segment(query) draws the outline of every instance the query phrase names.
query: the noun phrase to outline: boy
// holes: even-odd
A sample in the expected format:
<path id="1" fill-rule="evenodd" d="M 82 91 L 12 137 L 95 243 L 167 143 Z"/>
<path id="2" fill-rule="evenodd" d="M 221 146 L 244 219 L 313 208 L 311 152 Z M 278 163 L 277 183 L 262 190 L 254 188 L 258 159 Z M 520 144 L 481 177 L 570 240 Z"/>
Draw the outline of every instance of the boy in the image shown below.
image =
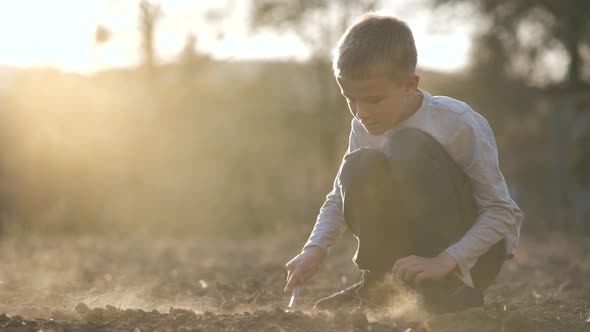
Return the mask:
<path id="1" fill-rule="evenodd" d="M 390 273 L 422 295 L 426 308 L 433 312 L 452 312 L 483 305 L 483 292 L 497 275 L 505 258 L 511 258 L 516 249 L 523 215 L 516 203 L 509 196 L 504 178 L 499 169 L 495 139 L 487 121 L 463 102 L 447 97 L 433 96 L 418 87 L 419 77 L 415 73 L 417 55 L 412 33 L 405 23 L 389 16 L 367 14 L 345 32 L 334 51 L 333 68 L 337 82 L 353 116 L 349 145 L 331 191 L 321 209 L 313 230 L 301 253 L 288 262 L 286 292 L 309 279 L 317 271 L 329 248 L 347 227 L 358 239 L 358 248 L 353 260 L 362 273 L 362 281 L 317 302 L 315 308 L 337 308 L 347 305 L 374 304 L 367 290 Z"/>

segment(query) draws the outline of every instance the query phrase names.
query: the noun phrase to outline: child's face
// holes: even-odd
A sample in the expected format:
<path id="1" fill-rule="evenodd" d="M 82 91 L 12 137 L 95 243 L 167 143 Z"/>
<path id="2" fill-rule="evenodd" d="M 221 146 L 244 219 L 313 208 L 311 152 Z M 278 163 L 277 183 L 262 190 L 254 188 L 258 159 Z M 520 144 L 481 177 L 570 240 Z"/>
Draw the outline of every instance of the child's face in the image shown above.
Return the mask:
<path id="1" fill-rule="evenodd" d="M 353 116 L 359 120 L 367 131 L 374 135 L 380 135 L 400 122 L 407 117 L 408 113 L 412 111 L 410 102 L 418 85 L 419 77 L 414 74 L 406 76 L 402 81 L 396 81 L 383 75 L 373 75 L 366 79 L 357 80 L 341 78 L 337 78 L 338 85 L 340 86 L 342 95 L 346 98 L 349 109 Z"/>

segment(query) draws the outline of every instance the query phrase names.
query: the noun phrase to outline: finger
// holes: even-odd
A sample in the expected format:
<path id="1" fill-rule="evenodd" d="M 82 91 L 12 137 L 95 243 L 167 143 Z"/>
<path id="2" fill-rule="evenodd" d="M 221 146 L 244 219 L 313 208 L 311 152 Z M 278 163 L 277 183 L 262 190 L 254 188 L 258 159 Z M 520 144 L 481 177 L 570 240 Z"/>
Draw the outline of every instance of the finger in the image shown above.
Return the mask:
<path id="1" fill-rule="evenodd" d="M 288 270 L 290 270 L 294 267 L 295 263 L 294 265 L 294 259 L 292 259 L 285 264 L 285 268 Z"/>
<path id="2" fill-rule="evenodd" d="M 398 271 L 401 266 L 410 262 L 415 261 L 420 258 L 420 257 L 413 255 L 409 255 L 411 256 L 406 256 L 398 259 L 394 264 L 392 271 L 394 274 Z"/>
<path id="3" fill-rule="evenodd" d="M 410 257 L 405 257 L 405 258 L 398 260 L 392 269 L 392 272 L 396 277 L 401 278 L 403 277 L 403 273 L 405 273 L 405 270 L 411 266 L 413 266 L 419 263 L 419 261 L 414 258 Z"/>
<path id="4" fill-rule="evenodd" d="M 298 266 L 296 259 L 294 258 L 295 259 L 291 259 L 285 266 L 287 270 L 287 281 L 293 273 L 293 272 Z"/>
<path id="5" fill-rule="evenodd" d="M 415 277 L 418 273 L 423 272 L 424 270 L 423 266 L 418 265 L 414 265 L 416 266 L 409 267 L 404 274 L 404 280 L 408 282 L 413 282 Z"/>
<path id="6" fill-rule="evenodd" d="M 288 281 L 291 277 L 292 276 L 292 272 L 294 269 L 293 263 L 292 265 L 290 261 L 289 263 L 286 264 L 287 274 L 286 282 L 287 281 L 288 283 Z"/>
<path id="7" fill-rule="evenodd" d="M 408 271 L 417 267 L 420 266 L 420 262 L 409 261 L 411 262 L 407 262 L 401 265 L 397 272 L 396 276 L 400 279 L 402 280 L 406 280 L 405 274 L 409 272 Z"/>
<path id="8" fill-rule="evenodd" d="M 392 273 L 396 274 L 397 272 L 404 263 L 406 257 L 405 257 L 397 260 L 396 261 L 394 264 L 392 269 Z"/>
<path id="9" fill-rule="evenodd" d="M 415 280 L 417 283 L 421 283 L 430 279 L 428 276 L 428 273 L 426 271 L 422 271 L 416 275 Z"/>
<path id="10" fill-rule="evenodd" d="M 294 271 L 293 272 L 288 280 L 284 290 L 285 292 L 289 292 L 292 291 L 293 288 L 300 283 L 300 274 L 301 274 L 299 269 L 297 269 Z"/>
<path id="11" fill-rule="evenodd" d="M 403 264 L 400 264 L 394 274 L 398 279 L 403 279 L 403 276 L 407 268 L 407 265 L 402 263 Z"/>
<path id="12" fill-rule="evenodd" d="M 296 281 L 292 274 L 289 279 L 287 281 L 286 285 L 284 289 L 284 292 L 288 292 L 292 291 L 292 290 L 295 286 Z"/>
<path id="13" fill-rule="evenodd" d="M 421 284 L 422 284 L 426 281 L 427 281 L 431 279 L 426 272 L 427 271 L 423 271 L 419 273 L 418 273 L 414 279 L 414 282 L 420 285 Z"/>
<path id="14" fill-rule="evenodd" d="M 398 259 L 394 264 L 391 270 L 391 272 L 395 275 L 397 271 L 399 268 L 400 263 Z"/>

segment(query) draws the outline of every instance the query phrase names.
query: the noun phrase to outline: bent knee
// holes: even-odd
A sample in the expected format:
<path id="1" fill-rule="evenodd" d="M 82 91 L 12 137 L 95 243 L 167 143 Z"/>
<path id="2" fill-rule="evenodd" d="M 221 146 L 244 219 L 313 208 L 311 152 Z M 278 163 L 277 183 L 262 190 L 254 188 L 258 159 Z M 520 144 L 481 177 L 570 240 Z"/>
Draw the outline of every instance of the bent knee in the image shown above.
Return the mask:
<path id="1" fill-rule="evenodd" d="M 384 153 L 391 162 L 397 165 L 403 164 L 410 165 L 422 165 L 427 164 L 433 167 L 442 162 L 446 166 L 452 166 L 452 161 L 448 153 L 440 143 L 432 136 L 428 133 L 422 130 L 414 128 L 404 128 L 395 133 L 387 142 L 384 149 Z M 432 163 L 434 161 L 438 162 Z"/>
<path id="2" fill-rule="evenodd" d="M 419 129 L 413 128 L 404 128 L 392 135 L 385 145 L 385 153 L 392 158 L 417 158 L 425 154 L 435 145 L 439 144 L 431 135 Z"/>
<path id="3" fill-rule="evenodd" d="M 370 166 L 377 163 L 381 162 L 384 158 L 383 153 L 377 149 L 368 147 L 362 147 L 348 154 L 344 158 L 344 165 L 349 167 L 356 166 L 363 167 Z"/>
<path id="4" fill-rule="evenodd" d="M 371 178 L 377 177 L 388 171 L 388 161 L 384 154 L 379 150 L 372 148 L 363 147 L 345 156 L 340 176 L 341 185 L 348 187 L 358 182 L 365 182 Z"/>

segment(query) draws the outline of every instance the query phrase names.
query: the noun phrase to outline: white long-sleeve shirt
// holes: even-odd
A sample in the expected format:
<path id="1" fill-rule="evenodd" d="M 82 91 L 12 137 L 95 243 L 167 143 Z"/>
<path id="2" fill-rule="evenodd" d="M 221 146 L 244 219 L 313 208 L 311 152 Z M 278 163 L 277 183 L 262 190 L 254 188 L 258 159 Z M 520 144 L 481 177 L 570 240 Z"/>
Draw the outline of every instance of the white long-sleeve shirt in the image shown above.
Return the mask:
<path id="1" fill-rule="evenodd" d="M 493 133 L 487 121 L 465 103 L 445 96 L 433 96 L 420 88 L 419 91 L 423 96 L 422 105 L 416 113 L 384 134 L 377 136 L 370 134 L 355 117 L 352 121 L 347 154 L 362 147 L 370 147 L 382 150 L 388 138 L 397 130 L 408 127 L 421 129 L 429 134 L 440 143 L 471 180 L 473 194 L 478 208 L 477 220 L 461 239 L 447 248 L 446 252 L 456 260 L 460 270 L 456 275 L 465 283 L 473 287 L 470 271 L 481 255 L 504 237 L 507 255 L 513 256 L 517 248 L 523 215 L 520 209 L 510 196 L 503 176 L 499 168 L 497 148 Z M 304 247 L 319 246 L 327 250 L 346 230 L 346 225 L 343 217 L 341 189 L 338 184 L 339 172 L 336 177 L 332 191 L 327 195 L 326 200 L 321 208 L 312 232 Z"/>

